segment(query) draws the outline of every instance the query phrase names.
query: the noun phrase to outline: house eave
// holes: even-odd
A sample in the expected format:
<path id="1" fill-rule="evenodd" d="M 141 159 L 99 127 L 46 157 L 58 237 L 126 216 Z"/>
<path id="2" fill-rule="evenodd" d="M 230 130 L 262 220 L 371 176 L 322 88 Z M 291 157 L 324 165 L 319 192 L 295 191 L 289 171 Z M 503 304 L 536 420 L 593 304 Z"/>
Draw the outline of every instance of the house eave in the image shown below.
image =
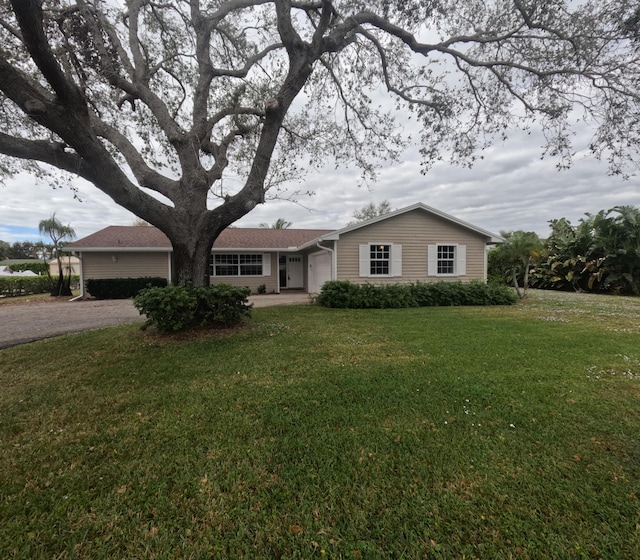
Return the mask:
<path id="1" fill-rule="evenodd" d="M 214 252 L 281 252 L 296 252 L 300 249 L 297 247 L 282 247 L 284 248 L 276 247 L 216 247 L 214 246 L 211 251 Z"/>
<path id="2" fill-rule="evenodd" d="M 121 247 L 117 246 L 105 247 L 75 246 L 67 246 L 68 250 L 76 253 L 95 252 L 157 252 L 161 253 L 172 252 L 172 247 L 150 247 L 146 246 L 138 247 Z"/>
<path id="3" fill-rule="evenodd" d="M 173 247 L 120 247 L 116 246 L 106 247 L 86 247 L 70 247 L 69 250 L 76 253 L 87 252 L 95 252 L 99 253 L 110 252 L 158 252 L 160 253 L 173 252 Z M 211 252 L 287 252 L 291 253 L 300 251 L 300 247 L 213 247 Z"/>

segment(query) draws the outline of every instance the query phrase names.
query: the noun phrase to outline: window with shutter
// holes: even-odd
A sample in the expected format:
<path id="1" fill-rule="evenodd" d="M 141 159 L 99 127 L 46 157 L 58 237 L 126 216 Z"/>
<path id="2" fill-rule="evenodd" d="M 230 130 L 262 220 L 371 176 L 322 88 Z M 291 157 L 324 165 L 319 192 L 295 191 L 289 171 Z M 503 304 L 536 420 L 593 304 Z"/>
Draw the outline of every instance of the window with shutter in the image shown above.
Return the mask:
<path id="1" fill-rule="evenodd" d="M 466 273 L 466 246 L 464 245 L 442 243 L 444 244 L 434 244 L 428 246 L 427 264 L 428 268 L 428 276 L 464 276 Z"/>
<path id="2" fill-rule="evenodd" d="M 377 277 L 402 276 L 402 246 L 397 244 L 387 243 L 369 243 L 359 245 L 359 277 Z"/>

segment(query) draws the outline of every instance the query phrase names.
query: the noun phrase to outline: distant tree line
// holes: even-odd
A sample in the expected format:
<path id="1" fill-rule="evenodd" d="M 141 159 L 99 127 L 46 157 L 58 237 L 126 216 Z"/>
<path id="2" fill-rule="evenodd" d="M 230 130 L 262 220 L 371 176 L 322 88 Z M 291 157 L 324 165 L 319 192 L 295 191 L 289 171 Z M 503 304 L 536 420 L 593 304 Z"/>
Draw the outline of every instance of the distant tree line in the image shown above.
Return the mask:
<path id="1" fill-rule="evenodd" d="M 52 244 L 46 243 L 39 241 L 18 241 L 11 243 L 0 240 L 0 260 L 15 259 L 32 259 L 47 260 L 52 258 L 54 248 Z"/>
<path id="2" fill-rule="evenodd" d="M 535 233 L 519 231 L 502 233 L 506 242 L 489 252 L 489 274 L 492 279 L 507 282 L 515 285 L 523 298 L 527 287 L 571 291 L 630 294 L 640 295 L 640 208 L 632 206 L 618 206 L 593 214 L 588 213 L 574 226 L 566 217 L 549 221 L 551 232 L 547 240 L 541 240 Z"/>

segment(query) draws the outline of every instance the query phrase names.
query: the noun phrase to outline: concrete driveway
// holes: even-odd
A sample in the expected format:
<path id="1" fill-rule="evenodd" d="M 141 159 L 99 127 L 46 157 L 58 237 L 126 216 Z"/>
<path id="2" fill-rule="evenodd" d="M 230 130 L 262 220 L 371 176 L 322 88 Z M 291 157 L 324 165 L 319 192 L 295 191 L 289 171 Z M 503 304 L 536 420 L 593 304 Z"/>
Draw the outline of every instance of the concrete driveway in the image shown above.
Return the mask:
<path id="1" fill-rule="evenodd" d="M 129 323 L 145 321 L 133 305 L 132 300 L 87 300 L 85 301 L 56 301 L 43 303 L 9 304 L 0 305 L 0 349 L 61 335 Z M 251 296 L 249 300 L 256 308 L 279 305 L 306 304 L 312 303 L 308 294 L 296 292 L 279 294 L 272 294 Z"/>

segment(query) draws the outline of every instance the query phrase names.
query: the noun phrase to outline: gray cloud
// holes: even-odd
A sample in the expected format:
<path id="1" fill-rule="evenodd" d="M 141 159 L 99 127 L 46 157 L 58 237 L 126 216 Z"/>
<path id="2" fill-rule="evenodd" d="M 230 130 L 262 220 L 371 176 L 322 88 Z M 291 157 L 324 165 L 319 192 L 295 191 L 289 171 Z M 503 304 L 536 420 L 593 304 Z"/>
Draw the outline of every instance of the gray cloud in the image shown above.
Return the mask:
<path id="1" fill-rule="evenodd" d="M 617 205 L 640 205 L 640 187 L 638 178 L 626 180 L 608 175 L 606 165 L 579 152 L 571 169 L 557 172 L 553 159 L 540 159 L 543 135 L 515 132 L 508 140 L 485 151 L 482 159 L 470 169 L 438 162 L 426 175 L 421 174 L 418 148 L 414 146 L 405 153 L 402 162 L 381 169 L 378 180 L 370 189 L 358 186 L 358 170 L 329 168 L 306 177 L 305 187 L 318 193 L 313 197 L 300 199 L 300 204 L 279 200 L 269 201 L 238 222 L 238 226 L 255 227 L 264 222 L 271 223 L 281 216 L 300 228 L 340 228 L 352 219 L 352 213 L 371 201 L 389 200 L 393 208 L 401 208 L 419 201 L 493 232 L 520 229 L 534 231 L 543 236 L 548 235 L 548 220 L 565 217 L 575 223 L 587 212 L 594 212 Z M 110 224 L 131 224 L 136 218 L 90 184 L 79 180 L 75 181 L 82 202 L 76 199 L 70 189 L 52 189 L 45 184 L 36 185 L 32 178 L 23 173 L 0 188 L 0 239 L 13 240 L 3 236 L 8 226 L 37 227 L 38 222 L 55 211 L 61 220 L 72 225 L 81 237 Z M 584 132 L 576 137 L 576 146 L 588 146 L 589 134 Z"/>

